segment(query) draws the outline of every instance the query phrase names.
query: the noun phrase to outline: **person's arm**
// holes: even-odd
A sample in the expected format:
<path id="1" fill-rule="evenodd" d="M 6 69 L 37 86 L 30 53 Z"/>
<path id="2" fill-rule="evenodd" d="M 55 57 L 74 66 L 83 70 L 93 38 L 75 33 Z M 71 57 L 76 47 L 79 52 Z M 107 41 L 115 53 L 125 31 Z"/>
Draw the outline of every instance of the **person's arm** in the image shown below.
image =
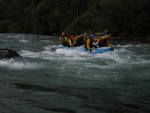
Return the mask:
<path id="1" fill-rule="evenodd" d="M 96 43 L 99 39 L 100 38 L 93 38 L 93 42 Z"/>
<path id="2" fill-rule="evenodd" d="M 112 46 L 112 43 L 111 45 L 110 40 L 107 40 L 107 46 L 110 47 Z"/>
<path id="3" fill-rule="evenodd" d="M 68 39 L 69 46 L 72 47 L 73 46 L 70 39 Z"/>
<path id="4" fill-rule="evenodd" d="M 91 50 L 90 45 L 90 40 L 91 39 L 87 40 L 87 47 L 85 47 L 89 50 Z"/>

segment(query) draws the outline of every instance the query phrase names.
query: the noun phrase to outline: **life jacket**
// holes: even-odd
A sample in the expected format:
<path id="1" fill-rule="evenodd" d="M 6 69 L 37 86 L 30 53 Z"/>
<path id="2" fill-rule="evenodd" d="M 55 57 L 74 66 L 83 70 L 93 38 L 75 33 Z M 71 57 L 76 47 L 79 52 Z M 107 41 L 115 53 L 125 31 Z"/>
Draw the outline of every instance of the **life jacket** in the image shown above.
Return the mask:
<path id="1" fill-rule="evenodd" d="M 107 39 L 101 39 L 100 42 L 100 47 L 108 46 L 107 45 Z"/>
<path id="2" fill-rule="evenodd" d="M 92 48 L 93 46 L 93 39 L 88 38 L 88 39 L 85 40 L 85 48 L 88 50 Z M 89 43 L 89 44 L 88 45 L 88 43 Z"/>
<path id="3" fill-rule="evenodd" d="M 73 45 L 73 39 L 68 38 L 68 45 L 69 43 L 68 47 L 72 47 Z"/>
<path id="4" fill-rule="evenodd" d="M 69 39 L 71 40 L 71 44 L 75 43 L 74 42 L 74 39 Z"/>
<path id="5" fill-rule="evenodd" d="M 61 45 L 65 46 L 69 46 L 68 38 L 66 37 L 60 37 L 60 41 L 59 41 Z"/>
<path id="6" fill-rule="evenodd" d="M 84 37 L 83 36 L 79 36 L 77 37 L 76 38 L 76 45 L 79 46 L 84 45 L 85 41 L 84 43 Z"/>
<path id="7" fill-rule="evenodd" d="M 109 36 L 107 34 L 106 36 L 102 36 L 100 42 L 100 47 L 104 47 L 108 46 L 108 40 Z"/>

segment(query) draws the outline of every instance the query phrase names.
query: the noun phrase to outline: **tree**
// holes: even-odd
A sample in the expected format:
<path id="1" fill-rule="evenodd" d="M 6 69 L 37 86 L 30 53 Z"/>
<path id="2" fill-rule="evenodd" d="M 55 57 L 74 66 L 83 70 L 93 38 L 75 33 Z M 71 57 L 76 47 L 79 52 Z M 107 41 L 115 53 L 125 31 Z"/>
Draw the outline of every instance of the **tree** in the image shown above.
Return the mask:
<path id="1" fill-rule="evenodd" d="M 24 12 L 24 9 L 22 5 L 18 0 L 16 0 L 12 1 L 12 3 L 10 5 L 9 10 L 9 14 L 12 20 L 12 21 L 16 21 L 21 18 Z"/>
<path id="2" fill-rule="evenodd" d="M 50 6 L 48 5 L 46 0 L 42 2 L 32 11 L 32 13 L 34 24 L 33 29 L 33 33 L 47 34 L 49 31 L 48 32 L 49 29 L 48 22 L 49 18 L 48 20 L 49 15 L 48 17 L 49 14 Z"/>
<path id="3" fill-rule="evenodd" d="M 8 10 L 5 2 L 3 1 L 5 0 L 0 0 L 0 20 L 3 20 L 7 18 L 7 10 Z"/>
<path id="4" fill-rule="evenodd" d="M 38 0 L 0 0 L 0 32 L 6 32 L 7 30 L 10 32 L 34 33 L 41 34 L 47 34 L 60 33 L 61 31 L 65 31 L 77 33 L 85 32 L 101 32 L 107 29 L 111 32 L 113 36 L 121 36 L 128 37 L 126 36 L 147 37 L 150 35 L 150 14 L 149 16 L 150 8 L 150 0 L 93 0 Z M 9 9 L 9 13 L 7 13 L 7 8 Z"/>

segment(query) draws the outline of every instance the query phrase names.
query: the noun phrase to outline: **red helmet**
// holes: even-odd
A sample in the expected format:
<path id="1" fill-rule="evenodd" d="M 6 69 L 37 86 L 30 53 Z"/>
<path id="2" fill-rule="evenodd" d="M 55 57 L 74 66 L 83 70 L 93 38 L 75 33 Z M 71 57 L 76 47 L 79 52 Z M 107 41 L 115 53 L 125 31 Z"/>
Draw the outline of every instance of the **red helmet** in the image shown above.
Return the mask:
<path id="1" fill-rule="evenodd" d="M 74 39 L 74 36 L 72 35 L 69 37 L 72 39 Z"/>
<path id="2" fill-rule="evenodd" d="M 62 31 L 61 35 L 65 35 L 64 31 L 63 33 Z"/>

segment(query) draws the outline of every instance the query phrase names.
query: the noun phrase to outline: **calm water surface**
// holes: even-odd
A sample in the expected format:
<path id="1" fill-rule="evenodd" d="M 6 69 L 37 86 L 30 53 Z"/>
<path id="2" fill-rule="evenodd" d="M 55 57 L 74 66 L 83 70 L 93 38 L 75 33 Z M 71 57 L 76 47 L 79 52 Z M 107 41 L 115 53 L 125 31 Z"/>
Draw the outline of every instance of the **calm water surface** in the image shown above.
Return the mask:
<path id="1" fill-rule="evenodd" d="M 58 37 L 42 36 L 29 35 L 17 34 L 0 34 L 0 48 L 10 48 L 16 50 L 24 58 L 5 60 L 7 59 L 0 60 L 0 113 L 150 113 L 150 44 L 131 43 L 125 42 L 114 42 L 115 50 L 111 52 L 101 54 L 91 55 L 93 54 L 84 53 L 73 50 L 65 50 L 57 49 L 58 43 Z"/>

